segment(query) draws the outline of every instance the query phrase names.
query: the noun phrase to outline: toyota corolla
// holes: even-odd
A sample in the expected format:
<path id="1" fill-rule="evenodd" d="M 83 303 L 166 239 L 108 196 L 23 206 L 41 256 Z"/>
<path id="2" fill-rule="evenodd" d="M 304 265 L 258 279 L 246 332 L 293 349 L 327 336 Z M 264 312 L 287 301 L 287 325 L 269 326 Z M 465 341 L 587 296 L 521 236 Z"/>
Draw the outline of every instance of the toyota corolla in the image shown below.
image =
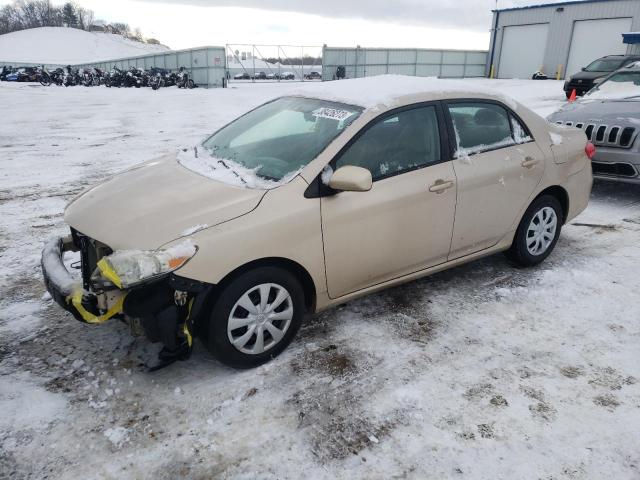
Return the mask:
<path id="1" fill-rule="evenodd" d="M 54 300 L 84 323 L 98 324 L 116 317 L 163 346 L 160 366 L 187 357 L 197 336 L 219 361 L 238 368 L 254 367 L 278 355 L 290 343 L 307 314 L 502 251 L 520 266 L 535 266 L 553 251 L 564 224 L 586 209 L 592 184 L 590 157 L 594 149 L 582 131 L 551 124 L 527 108 L 497 92 L 481 90 L 468 83 L 394 76 L 384 76 L 311 85 L 296 95 L 274 99 L 229 123 L 198 145 L 130 169 L 81 194 L 68 205 L 64 214 L 71 231 L 67 237 L 53 239 L 44 247 L 42 265 L 46 285 Z M 69 267 L 75 254 L 78 276 Z"/>

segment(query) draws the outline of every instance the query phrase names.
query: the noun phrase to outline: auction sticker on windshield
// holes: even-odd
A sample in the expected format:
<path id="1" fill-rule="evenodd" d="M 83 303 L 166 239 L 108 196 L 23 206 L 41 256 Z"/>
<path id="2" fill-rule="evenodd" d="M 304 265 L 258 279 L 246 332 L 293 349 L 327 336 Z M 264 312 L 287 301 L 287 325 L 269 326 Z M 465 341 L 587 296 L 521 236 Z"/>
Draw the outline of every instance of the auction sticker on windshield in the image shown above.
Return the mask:
<path id="1" fill-rule="evenodd" d="M 313 111 L 312 113 L 315 117 L 322 118 L 326 118 L 341 121 L 345 120 L 354 114 L 354 112 L 346 110 L 326 107 L 322 107 Z"/>

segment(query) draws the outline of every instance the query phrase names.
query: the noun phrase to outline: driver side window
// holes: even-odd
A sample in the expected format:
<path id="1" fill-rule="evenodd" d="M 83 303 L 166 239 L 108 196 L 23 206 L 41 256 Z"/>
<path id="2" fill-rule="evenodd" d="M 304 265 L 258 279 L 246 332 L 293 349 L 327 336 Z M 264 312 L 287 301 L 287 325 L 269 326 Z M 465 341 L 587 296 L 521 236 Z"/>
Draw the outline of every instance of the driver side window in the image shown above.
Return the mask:
<path id="1" fill-rule="evenodd" d="M 336 168 L 348 165 L 366 168 L 371 172 L 374 181 L 440 162 L 441 156 L 441 149 L 437 111 L 434 106 L 427 106 L 404 111 L 384 118 L 378 121 L 364 132 L 340 157 L 336 163 Z"/>

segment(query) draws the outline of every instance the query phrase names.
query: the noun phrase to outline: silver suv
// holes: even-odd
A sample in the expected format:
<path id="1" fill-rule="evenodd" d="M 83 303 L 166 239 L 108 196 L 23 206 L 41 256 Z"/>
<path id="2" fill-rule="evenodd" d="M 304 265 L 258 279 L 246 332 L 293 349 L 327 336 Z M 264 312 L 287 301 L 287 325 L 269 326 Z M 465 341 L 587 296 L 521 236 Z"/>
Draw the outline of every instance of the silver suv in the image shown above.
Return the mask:
<path id="1" fill-rule="evenodd" d="M 567 105 L 549 117 L 550 121 L 563 125 L 570 126 L 584 130 L 587 136 L 597 148 L 592 164 L 594 177 L 640 184 L 640 61 L 611 74 L 583 98 Z"/>

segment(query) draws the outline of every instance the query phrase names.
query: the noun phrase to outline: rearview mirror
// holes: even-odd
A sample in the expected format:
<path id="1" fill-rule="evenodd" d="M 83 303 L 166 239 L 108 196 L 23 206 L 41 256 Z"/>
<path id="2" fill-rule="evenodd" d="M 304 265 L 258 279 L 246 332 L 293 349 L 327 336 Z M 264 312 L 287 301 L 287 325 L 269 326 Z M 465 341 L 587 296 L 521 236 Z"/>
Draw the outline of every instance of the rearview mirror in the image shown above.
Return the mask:
<path id="1" fill-rule="evenodd" d="M 344 166 L 335 171 L 331 177 L 329 185 L 333 190 L 344 191 L 363 192 L 371 190 L 372 186 L 372 176 L 370 171 L 364 168 L 355 166 Z"/>

